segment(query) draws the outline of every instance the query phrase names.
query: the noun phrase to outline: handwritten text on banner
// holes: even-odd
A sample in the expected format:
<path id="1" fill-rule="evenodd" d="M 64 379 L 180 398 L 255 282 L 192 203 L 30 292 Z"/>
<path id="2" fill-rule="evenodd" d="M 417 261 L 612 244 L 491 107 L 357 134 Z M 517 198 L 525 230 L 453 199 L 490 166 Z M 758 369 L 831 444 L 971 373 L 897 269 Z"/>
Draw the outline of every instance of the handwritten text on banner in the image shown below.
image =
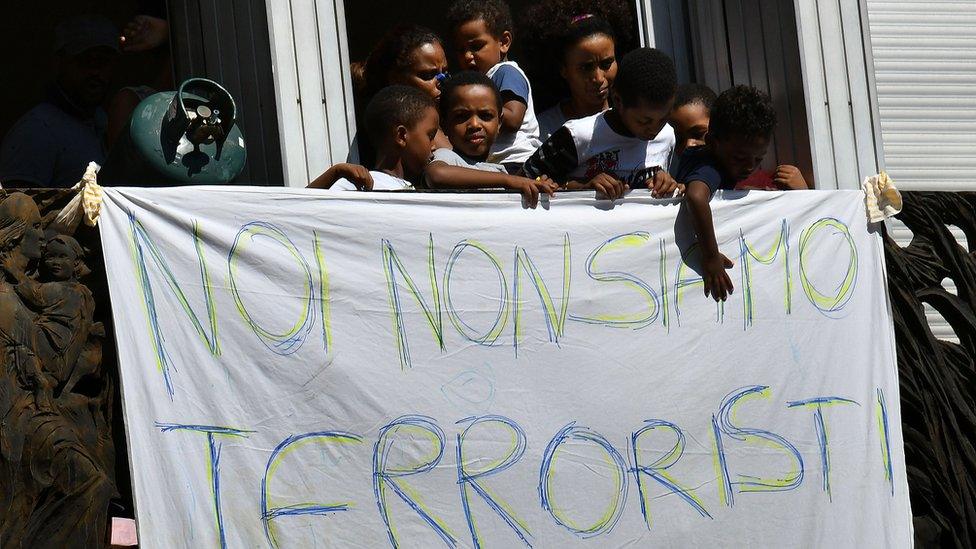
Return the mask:
<path id="1" fill-rule="evenodd" d="M 732 259 L 735 292 L 723 306 L 703 296 L 695 247 L 679 204 L 635 194 L 615 204 L 562 194 L 544 208 L 528 211 L 509 195 L 329 194 L 301 190 L 199 187 L 171 189 L 107 189 L 102 231 L 122 371 L 123 395 L 141 544 L 147 547 L 479 546 L 525 547 L 656 545 L 783 546 L 909 546 L 911 537 L 890 314 L 887 307 L 880 238 L 867 227 L 861 195 L 855 191 L 731 194 L 712 202 L 720 249 Z"/>

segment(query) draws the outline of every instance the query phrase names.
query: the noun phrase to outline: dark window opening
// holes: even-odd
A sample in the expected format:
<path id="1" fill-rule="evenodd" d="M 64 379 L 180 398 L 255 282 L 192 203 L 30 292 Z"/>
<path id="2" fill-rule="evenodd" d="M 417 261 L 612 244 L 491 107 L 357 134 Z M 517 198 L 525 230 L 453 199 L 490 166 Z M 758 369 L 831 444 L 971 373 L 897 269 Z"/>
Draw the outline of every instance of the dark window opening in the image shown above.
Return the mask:
<path id="1" fill-rule="evenodd" d="M 88 1 L 52 0 L 45 2 L 10 2 L 4 9 L 4 23 L 0 38 L 0 48 L 4 53 L 5 86 L 0 89 L 0 140 L 7 135 L 21 117 L 40 103 L 64 98 L 55 84 L 59 57 L 55 49 L 64 43 L 70 48 L 81 48 L 104 42 L 103 38 L 79 38 L 78 33 L 100 34 L 104 29 L 97 23 L 82 23 L 59 35 L 56 30 L 61 23 L 73 18 L 85 16 L 101 17 L 114 27 L 117 36 L 136 15 L 143 14 L 165 19 L 165 1 L 115 0 Z M 160 44 L 145 51 L 127 52 L 115 56 L 107 79 L 103 82 L 81 83 L 80 87 L 88 87 L 90 97 L 100 96 L 100 107 L 107 112 L 121 90 L 126 89 L 145 94 L 150 89 L 173 89 L 173 68 L 169 40 L 163 40 Z M 105 133 L 104 120 L 95 118 L 100 133 Z"/>
<path id="2" fill-rule="evenodd" d="M 391 3 L 380 0 L 364 1 L 345 0 L 344 4 L 350 59 L 352 63 L 364 62 L 377 42 L 387 30 L 398 24 L 407 23 L 422 25 L 436 32 L 445 42 L 449 40 L 449 31 L 444 22 L 444 15 L 454 0 L 426 0 L 398 3 Z M 508 1 L 515 27 L 515 38 L 508 56 L 529 73 L 536 111 L 540 112 L 561 99 L 557 91 L 534 80 L 526 55 L 522 50 L 525 42 L 519 38 L 524 11 L 535 2 L 531 0 Z M 625 43 L 616 43 L 618 57 L 639 45 L 639 30 L 635 2 L 626 2 L 631 11 L 632 27 L 629 31 L 631 39 Z M 451 52 L 447 51 L 447 57 L 452 71 L 458 70 Z M 365 98 L 357 97 L 357 112 L 365 106 L 358 104 Z"/>

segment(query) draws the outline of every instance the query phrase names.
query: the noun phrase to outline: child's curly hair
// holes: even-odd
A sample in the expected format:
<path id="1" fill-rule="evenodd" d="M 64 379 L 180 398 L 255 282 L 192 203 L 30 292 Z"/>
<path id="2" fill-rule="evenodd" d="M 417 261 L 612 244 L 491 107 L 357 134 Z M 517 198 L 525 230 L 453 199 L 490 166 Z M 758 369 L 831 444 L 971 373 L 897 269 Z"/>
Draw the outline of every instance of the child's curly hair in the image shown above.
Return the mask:
<path id="1" fill-rule="evenodd" d="M 502 96 L 495 84 L 489 77 L 479 72 L 469 70 L 453 74 L 442 83 L 441 88 L 441 98 L 439 104 L 440 113 L 442 121 L 447 119 L 447 116 L 454 105 L 455 95 L 455 91 L 459 88 L 466 86 L 477 85 L 483 86 L 491 90 L 495 97 L 496 107 L 500 115 L 503 107 Z"/>
<path id="2" fill-rule="evenodd" d="M 614 40 L 618 60 L 634 46 L 632 32 L 634 14 L 629 4 L 621 0 L 545 0 L 527 9 L 520 19 L 523 23 L 520 29 L 521 47 L 526 70 L 534 86 L 533 90 L 534 100 L 540 111 L 567 96 L 570 91 L 559 73 L 567 51 L 582 40 L 597 35 L 605 35 Z"/>
<path id="3" fill-rule="evenodd" d="M 445 19 L 449 32 L 453 33 L 460 26 L 468 22 L 480 19 L 484 21 L 487 30 L 494 37 L 499 39 L 506 30 L 514 34 L 511 12 L 509 7 L 503 0 L 457 0 L 449 8 L 446 14 Z"/>
<path id="4" fill-rule="evenodd" d="M 658 49 L 643 47 L 630 52 L 618 62 L 619 69 L 613 89 L 622 101 L 624 106 L 632 106 L 642 102 L 652 105 L 662 105 L 671 101 L 675 95 L 677 77 L 674 63 L 668 55 Z"/>
<path id="5" fill-rule="evenodd" d="M 747 138 L 769 138 L 776 125 L 776 114 L 769 96 L 765 93 L 755 88 L 743 85 L 739 85 L 726 90 L 719 95 L 711 109 L 709 127 L 709 133 L 720 140 L 731 136 L 739 136 Z"/>
<path id="6" fill-rule="evenodd" d="M 706 85 L 695 83 L 690 83 L 678 86 L 675 95 L 673 109 L 677 109 L 686 105 L 701 105 L 710 112 L 717 98 L 714 91 Z"/>
<path id="7" fill-rule="evenodd" d="M 402 85 L 392 85 L 382 89 L 375 94 L 366 107 L 364 115 L 367 136 L 373 144 L 381 144 L 391 128 L 401 125 L 411 129 L 423 118 L 427 108 L 436 108 L 436 103 L 428 94 L 415 87 Z"/>

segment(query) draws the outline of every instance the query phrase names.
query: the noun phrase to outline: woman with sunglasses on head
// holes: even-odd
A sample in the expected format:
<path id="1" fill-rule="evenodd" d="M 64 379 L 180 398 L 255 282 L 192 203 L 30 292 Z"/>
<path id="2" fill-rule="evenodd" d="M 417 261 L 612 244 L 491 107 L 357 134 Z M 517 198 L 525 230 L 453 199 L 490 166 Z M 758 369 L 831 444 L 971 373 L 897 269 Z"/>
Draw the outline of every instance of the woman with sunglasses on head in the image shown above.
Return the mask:
<path id="1" fill-rule="evenodd" d="M 364 65 L 364 74 L 367 94 L 371 96 L 388 85 L 399 84 L 416 87 L 431 95 L 436 101 L 440 95 L 439 83 L 447 75 L 447 60 L 441 39 L 432 31 L 419 25 L 397 25 L 385 35 L 369 55 Z"/>
<path id="2" fill-rule="evenodd" d="M 400 24 L 387 32 L 362 64 L 361 78 L 355 87 L 361 92 L 356 99 L 357 114 L 378 91 L 390 85 L 400 84 L 418 88 L 427 93 L 436 101 L 440 98 L 440 83 L 448 76 L 447 61 L 441 39 L 432 31 L 424 27 L 411 24 Z M 356 137 L 350 151 L 350 161 L 371 166 L 375 151 L 362 134 Z M 435 140 L 436 147 L 450 147 L 450 142 L 440 130 Z"/>

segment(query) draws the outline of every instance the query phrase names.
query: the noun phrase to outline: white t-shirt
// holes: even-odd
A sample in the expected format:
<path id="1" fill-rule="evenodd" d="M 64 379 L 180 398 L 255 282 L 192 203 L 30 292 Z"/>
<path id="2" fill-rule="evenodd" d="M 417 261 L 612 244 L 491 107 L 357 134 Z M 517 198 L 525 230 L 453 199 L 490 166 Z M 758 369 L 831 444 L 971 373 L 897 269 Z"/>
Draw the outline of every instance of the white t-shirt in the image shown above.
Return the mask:
<path id="1" fill-rule="evenodd" d="M 527 107 L 521 126 L 517 132 L 501 132 L 493 144 L 487 162 L 501 164 L 522 163 L 526 160 L 538 149 L 541 144 L 539 137 L 539 125 L 536 119 L 531 91 L 531 86 L 525 74 L 514 61 L 503 61 L 492 67 L 486 74 L 496 85 L 502 91 L 509 90 L 526 100 Z"/>
<path id="2" fill-rule="evenodd" d="M 568 120 L 561 108 L 560 102 L 548 109 L 537 115 L 537 118 L 540 130 L 540 140 L 544 142 L 557 130 L 563 126 Z"/>
<path id="3" fill-rule="evenodd" d="M 612 173 L 620 180 L 639 185 L 647 179 L 648 168 L 659 167 L 668 170 L 676 141 L 673 128 L 667 123 L 653 140 L 647 141 L 634 137 L 623 136 L 612 129 L 605 119 L 607 111 L 584 118 L 569 120 L 564 125 L 572 136 L 576 148 L 578 167 L 569 174 L 572 179 L 586 181 L 601 172 Z"/>
<path id="4" fill-rule="evenodd" d="M 373 190 L 410 190 L 414 188 L 412 184 L 405 180 L 390 175 L 383 172 L 370 170 L 370 174 L 373 180 Z M 330 187 L 329 191 L 354 191 L 359 189 L 350 181 L 344 178 L 340 178 Z"/>

